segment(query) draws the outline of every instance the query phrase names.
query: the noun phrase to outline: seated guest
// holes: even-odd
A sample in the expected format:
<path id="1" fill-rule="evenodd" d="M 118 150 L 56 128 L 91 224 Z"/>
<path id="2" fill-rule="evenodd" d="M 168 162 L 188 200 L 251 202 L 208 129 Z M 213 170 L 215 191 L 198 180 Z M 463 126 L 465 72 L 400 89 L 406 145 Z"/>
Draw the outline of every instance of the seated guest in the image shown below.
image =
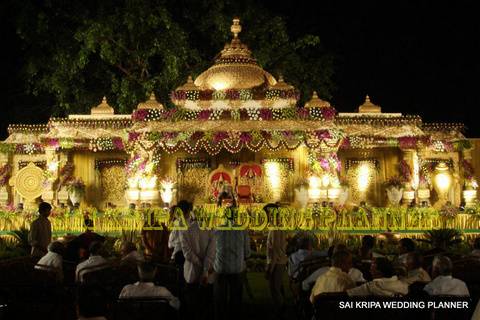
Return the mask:
<path id="1" fill-rule="evenodd" d="M 348 296 L 367 296 L 371 295 L 378 296 L 385 296 L 406 295 L 408 292 L 408 285 L 404 282 L 399 280 L 397 276 L 394 273 L 394 268 L 391 262 L 386 258 L 376 258 L 372 263 L 370 271 L 374 280 L 357 287 L 347 290 Z"/>
<path id="2" fill-rule="evenodd" d="M 422 263 L 423 257 L 417 252 L 410 252 L 407 256 L 406 264 L 407 270 L 407 276 L 401 280 L 405 281 L 409 285 L 415 282 L 422 282 L 426 283 L 431 281 L 430 275 L 422 268 Z"/>
<path id="3" fill-rule="evenodd" d="M 107 320 L 106 316 L 108 311 L 107 306 L 107 294 L 104 289 L 96 286 L 83 286 L 79 288 L 78 299 L 78 320 Z"/>
<path id="4" fill-rule="evenodd" d="M 102 242 L 93 242 L 89 248 L 90 255 L 88 259 L 77 265 L 76 272 L 76 278 L 77 282 L 83 282 L 83 277 L 86 273 L 99 270 L 105 268 L 109 266 L 108 260 L 107 260 L 100 255 L 100 252 L 102 248 Z"/>
<path id="5" fill-rule="evenodd" d="M 121 261 L 122 263 L 133 262 L 140 262 L 144 261 L 144 258 L 142 254 L 138 252 L 137 248 L 135 244 L 129 241 L 122 243 L 121 251 L 122 255 Z"/>
<path id="6" fill-rule="evenodd" d="M 180 304 L 179 299 L 172 295 L 172 294 L 167 288 L 160 286 L 156 286 L 154 283 L 156 268 L 150 263 L 144 262 L 138 266 L 138 273 L 140 281 L 134 284 L 126 285 L 122 290 L 119 297 L 123 299 L 130 298 L 151 298 L 155 297 L 164 298 L 169 301 L 169 305 L 175 309 L 179 310 Z"/>
<path id="7" fill-rule="evenodd" d="M 313 238 L 306 236 L 299 238 L 297 248 L 299 249 L 293 253 L 289 256 L 288 263 L 288 275 L 294 278 L 298 275 L 301 262 L 323 256 L 321 252 L 313 250 Z"/>
<path id="8" fill-rule="evenodd" d="M 63 259 L 62 255 L 63 253 L 64 247 L 62 243 L 58 241 L 53 241 L 48 246 L 48 253 L 41 258 L 36 265 L 34 269 L 43 270 L 47 270 L 47 271 L 51 270 L 57 272 L 57 280 L 63 280 Z"/>
<path id="9" fill-rule="evenodd" d="M 373 258 L 379 257 L 383 256 L 375 252 L 374 251 L 375 243 L 376 241 L 374 237 L 370 235 L 366 235 L 362 237 L 362 244 L 359 250 L 359 258 L 360 258 L 362 262 L 371 262 Z"/>
<path id="10" fill-rule="evenodd" d="M 305 291 L 309 291 L 315 283 L 318 278 L 329 270 L 330 268 L 329 266 L 325 266 L 320 268 L 315 271 L 305 279 L 302 282 L 302 289 Z M 363 276 L 362 272 L 356 268 L 352 267 L 348 272 L 348 274 L 354 283 L 360 282 L 364 282 L 366 281 Z M 342 244 L 339 244 L 335 246 L 331 246 L 328 250 L 328 258 L 331 259 L 334 253 L 338 251 L 348 251 L 346 246 Z"/>
<path id="11" fill-rule="evenodd" d="M 329 270 L 317 279 L 310 295 L 310 301 L 314 304 L 317 297 L 323 293 L 343 292 L 348 289 L 352 288 L 356 285 L 347 274 L 352 266 L 352 256 L 350 252 L 346 251 L 338 251 L 333 254 L 332 259 L 332 265 Z"/>
<path id="12" fill-rule="evenodd" d="M 478 258 L 480 258 L 480 237 L 479 237 L 475 239 L 473 245 L 473 249 L 471 253 L 471 256 Z"/>
<path id="13" fill-rule="evenodd" d="M 414 252 L 415 250 L 415 244 L 413 240 L 409 238 L 403 238 L 399 241 L 398 248 L 398 252 L 399 254 L 397 260 L 398 263 L 406 265 L 407 263 L 407 257 L 410 252 Z"/>
<path id="14" fill-rule="evenodd" d="M 444 256 L 438 256 L 434 258 L 432 265 L 432 275 L 434 278 L 434 280 L 425 286 L 424 290 L 431 295 L 444 295 L 465 296 L 469 296 L 469 291 L 465 283 L 458 279 L 452 277 L 452 262 L 448 257 Z"/>

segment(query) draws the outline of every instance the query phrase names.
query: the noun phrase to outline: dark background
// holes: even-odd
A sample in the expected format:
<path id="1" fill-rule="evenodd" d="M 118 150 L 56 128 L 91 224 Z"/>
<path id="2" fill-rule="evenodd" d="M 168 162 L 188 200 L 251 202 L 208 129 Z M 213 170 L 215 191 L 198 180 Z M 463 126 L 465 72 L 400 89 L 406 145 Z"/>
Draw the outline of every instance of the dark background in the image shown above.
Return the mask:
<path id="1" fill-rule="evenodd" d="M 468 137 L 480 137 L 480 129 L 476 122 L 476 110 L 480 103 L 479 93 L 480 57 L 480 21 L 475 1 L 428 2 L 424 1 L 348 1 L 291 1 L 282 3 L 278 1 L 268 1 L 263 4 L 273 13 L 283 16 L 287 22 L 288 30 L 293 36 L 306 33 L 318 34 L 326 48 L 335 56 L 335 87 L 332 102 L 339 112 L 353 112 L 368 93 L 374 103 L 381 105 L 383 112 L 398 112 L 421 115 L 428 122 L 462 122 L 466 124 Z M 9 123 L 42 123 L 48 120 L 54 102 L 47 97 L 36 97 L 25 94 L 24 80 L 19 72 L 23 62 L 21 41 L 16 37 L 13 13 L 2 9 L 0 39 L 2 44 L 1 77 L 0 138 L 6 138 L 6 128 Z"/>

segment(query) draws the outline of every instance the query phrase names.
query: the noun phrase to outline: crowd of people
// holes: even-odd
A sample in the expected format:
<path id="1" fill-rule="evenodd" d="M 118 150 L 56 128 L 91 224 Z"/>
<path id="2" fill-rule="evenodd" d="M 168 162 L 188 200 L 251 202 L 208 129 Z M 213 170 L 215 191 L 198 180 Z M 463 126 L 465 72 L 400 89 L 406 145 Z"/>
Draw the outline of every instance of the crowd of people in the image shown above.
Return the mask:
<path id="1" fill-rule="evenodd" d="M 246 283 L 247 259 L 251 253 L 249 233 L 245 230 L 208 230 L 200 228 L 193 211 L 193 206 L 190 202 L 183 200 L 172 208 L 172 224 L 178 223 L 173 213 L 179 209 L 185 216 L 188 226 L 187 230 L 168 231 L 165 225 L 161 228 L 151 228 L 142 232 L 143 251 L 138 250 L 137 246 L 130 242 L 123 242 L 121 250 L 121 263 L 132 263 L 138 266 L 138 282 L 126 285 L 121 291 L 119 298 L 124 299 L 136 297 L 160 297 L 167 300 L 174 310 L 184 310 L 187 315 L 196 319 L 207 318 L 223 319 L 240 317 L 242 308 L 242 294 Z M 423 256 L 416 248 L 415 241 L 406 237 L 398 242 L 398 253 L 393 261 L 377 252 L 375 238 L 368 235 L 363 237 L 361 246 L 358 251 L 353 252 L 343 244 L 332 245 L 327 251 L 314 251 L 314 239 L 308 235 L 297 237 L 294 252 L 288 252 L 288 231 L 270 230 L 267 235 L 265 276 L 268 282 L 275 314 L 279 318 L 283 318 L 287 305 L 285 282 L 287 275 L 296 300 L 305 299 L 313 305 L 324 293 L 344 293 L 349 296 L 404 296 L 421 285 L 422 293 L 429 295 L 446 295 L 469 296 L 468 286 L 462 280 L 452 277 L 452 261 L 445 255 L 435 256 L 430 268 L 424 269 Z M 75 279 L 78 284 L 84 283 L 86 274 L 108 267 L 111 261 L 102 256 L 102 243 L 106 239 L 92 231 L 93 221 L 86 219 L 87 231 L 67 243 L 52 240 L 51 227 L 48 217 L 52 208 L 48 203 L 42 202 L 39 206 L 39 217 L 32 223 L 29 236 L 32 256 L 39 258 L 36 269 L 55 271 L 59 282 L 64 278 L 62 267 L 64 260 L 74 261 L 76 265 Z M 172 263 L 180 271 L 183 290 L 179 297 L 174 296 L 168 289 L 155 283 L 156 263 Z M 101 308 L 88 309 L 88 304 L 83 304 L 88 314 L 82 314 L 81 300 L 79 296 L 79 317 L 105 316 L 94 312 L 103 312 Z M 218 205 L 236 208 L 235 199 L 221 193 Z M 328 263 L 306 273 L 304 269 L 305 263 L 317 259 Z M 269 217 L 278 208 L 278 204 L 268 204 L 263 208 Z M 227 226 L 235 226 L 235 209 L 225 219 Z M 476 240 L 471 257 L 479 257 L 480 240 Z M 80 295 L 89 289 L 81 289 Z"/>

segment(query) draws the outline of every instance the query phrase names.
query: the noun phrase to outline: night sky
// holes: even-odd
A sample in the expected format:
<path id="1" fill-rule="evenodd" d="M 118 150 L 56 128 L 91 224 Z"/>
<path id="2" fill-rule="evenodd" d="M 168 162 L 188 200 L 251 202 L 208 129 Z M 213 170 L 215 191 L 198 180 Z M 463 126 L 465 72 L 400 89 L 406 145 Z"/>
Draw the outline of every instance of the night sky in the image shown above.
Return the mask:
<path id="1" fill-rule="evenodd" d="M 289 32 L 294 36 L 307 33 L 317 34 L 326 48 L 335 55 L 335 72 L 334 81 L 336 86 L 331 103 L 341 112 L 353 112 L 368 93 L 374 103 L 381 105 L 383 112 L 398 112 L 421 115 L 425 121 L 462 122 L 466 124 L 468 137 L 480 137 L 480 128 L 474 115 L 480 104 L 479 88 L 480 64 L 480 21 L 475 1 L 453 1 L 449 3 L 416 1 L 381 1 L 375 2 L 353 1 L 293 1 L 286 3 L 268 1 L 264 5 L 274 13 L 285 17 Z M 2 115 L 0 119 L 0 139 L 5 138 L 8 123 L 36 123 L 48 121 L 51 106 L 48 100 L 25 95 L 23 91 L 23 81 L 18 71 L 23 63 L 21 45 L 15 34 L 11 13 L 4 11 L 0 15 L 2 26 L 1 30 L 2 52 L 1 66 L 2 88 Z"/>

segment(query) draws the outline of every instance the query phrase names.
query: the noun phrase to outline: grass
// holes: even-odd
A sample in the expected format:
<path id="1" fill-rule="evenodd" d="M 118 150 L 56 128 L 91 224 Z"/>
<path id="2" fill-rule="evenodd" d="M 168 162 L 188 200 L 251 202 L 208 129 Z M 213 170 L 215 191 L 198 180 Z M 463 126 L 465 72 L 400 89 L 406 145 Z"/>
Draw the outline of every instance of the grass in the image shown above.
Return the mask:
<path id="1" fill-rule="evenodd" d="M 253 301 L 244 290 L 243 295 L 243 300 L 244 308 L 242 316 L 246 319 L 262 319 L 266 320 L 271 319 L 277 319 L 272 299 L 270 293 L 268 282 L 265 277 L 263 272 L 249 272 L 247 276 L 250 287 L 253 294 Z M 285 295 L 288 306 L 283 318 L 295 319 L 292 302 L 293 298 L 289 287 L 287 275 L 285 273 L 284 282 Z"/>

